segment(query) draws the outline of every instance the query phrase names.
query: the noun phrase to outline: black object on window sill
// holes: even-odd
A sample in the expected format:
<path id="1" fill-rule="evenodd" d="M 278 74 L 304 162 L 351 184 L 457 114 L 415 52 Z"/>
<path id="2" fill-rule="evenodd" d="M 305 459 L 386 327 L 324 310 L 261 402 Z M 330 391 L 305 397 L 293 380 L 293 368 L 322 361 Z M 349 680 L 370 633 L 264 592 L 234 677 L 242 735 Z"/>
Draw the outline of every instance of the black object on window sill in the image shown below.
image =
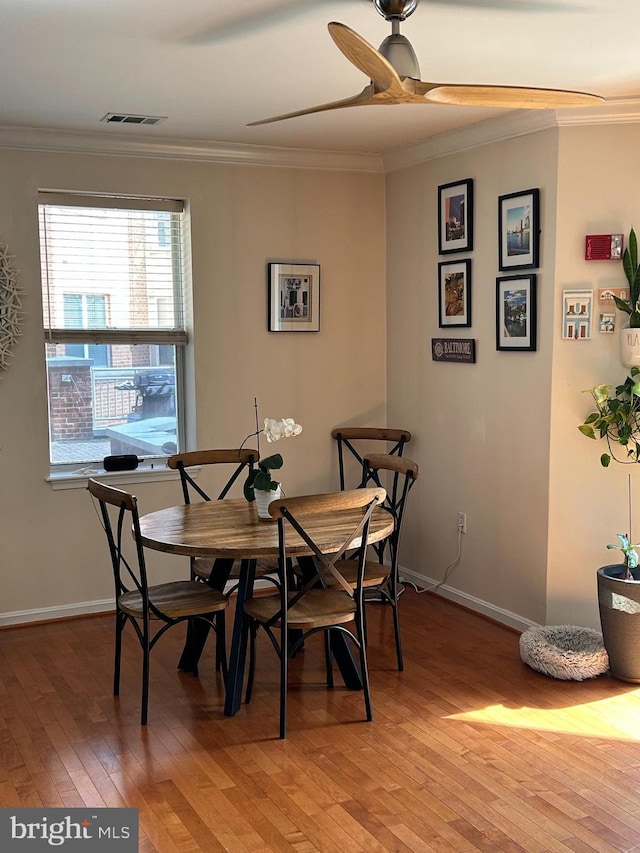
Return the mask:
<path id="1" fill-rule="evenodd" d="M 141 460 L 134 454 L 123 454 L 121 455 L 113 455 L 104 457 L 103 466 L 105 471 L 118 471 L 135 470 Z"/>

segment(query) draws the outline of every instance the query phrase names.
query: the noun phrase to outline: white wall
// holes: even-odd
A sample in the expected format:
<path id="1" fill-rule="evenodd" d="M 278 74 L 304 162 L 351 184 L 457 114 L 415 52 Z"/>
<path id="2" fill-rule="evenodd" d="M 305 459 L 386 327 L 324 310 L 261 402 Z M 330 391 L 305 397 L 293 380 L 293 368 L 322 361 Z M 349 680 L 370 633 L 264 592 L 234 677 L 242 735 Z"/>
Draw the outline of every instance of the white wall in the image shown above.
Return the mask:
<path id="1" fill-rule="evenodd" d="M 600 467 L 599 458 L 606 445 L 583 437 L 576 428 L 592 408 L 590 395 L 581 392 L 601 383 L 621 384 L 628 373 L 619 360 L 619 331 L 614 335 L 599 334 L 597 325 L 589 342 L 561 340 L 562 289 L 583 288 L 593 289 L 596 300 L 598 288 L 627 284 L 620 261 L 584 261 L 584 239 L 587 234 L 624 233 L 626 242 L 631 225 L 640 230 L 640 175 L 637 164 L 640 141 L 640 128 L 636 125 L 615 125 L 590 128 L 564 128 L 560 132 L 557 239 L 558 245 L 553 328 L 554 346 L 549 492 L 550 496 L 548 582 L 548 623 L 564 622 L 599 627 L 596 591 L 596 569 L 604 564 L 619 562 L 619 554 L 607 551 L 605 544 L 616 541 L 616 533 L 628 532 L 628 473 L 632 472 L 635 538 L 640 532 L 638 513 L 640 494 L 636 466 L 612 464 L 607 470 Z M 617 328 L 625 316 L 617 311 Z"/>
<path id="2" fill-rule="evenodd" d="M 405 452 L 420 465 L 420 478 L 412 494 L 400 561 L 407 571 L 439 582 L 457 553 L 457 511 L 468 513 L 463 558 L 446 581 L 459 601 L 488 610 L 493 615 L 516 624 L 527 620 L 544 624 L 546 615 L 550 382 L 552 359 L 556 200 L 557 130 L 547 130 L 423 163 L 391 173 L 387 178 L 388 426 L 408 427 L 417 435 Z M 538 272 L 538 352 L 497 352 L 495 346 L 495 294 L 498 271 L 498 195 L 540 187 L 541 205 L 541 257 Z M 475 208 L 475 251 L 439 257 L 437 239 L 437 186 L 466 178 L 474 178 Z M 472 257 L 472 327 L 468 329 L 438 329 L 438 260 Z M 432 337 L 476 338 L 476 365 L 434 363 L 431 358 Z"/>
<path id="3" fill-rule="evenodd" d="M 10 622 L 23 610 L 34 614 L 51 607 L 53 615 L 113 595 L 105 539 L 85 490 L 55 491 L 44 481 L 48 473 L 47 414 L 37 229 L 37 189 L 53 189 L 185 197 L 190 203 L 193 263 L 193 354 L 197 407 L 197 431 L 193 446 L 235 446 L 254 428 L 253 398 L 258 397 L 261 417 L 293 416 L 304 426 L 303 434 L 278 448 L 286 461 L 281 476 L 290 493 L 337 489 L 337 465 L 330 429 L 344 423 L 381 424 L 386 417 L 384 182 L 379 173 L 200 164 L 138 157 L 58 154 L 5 150 L 0 153 L 0 240 L 15 255 L 27 318 L 11 367 L 0 376 L 0 568 L 2 579 L 0 621 Z M 321 264 L 321 331 L 317 334 L 267 333 L 266 262 L 275 259 L 315 260 Z M 135 485 L 143 512 L 181 502 L 177 481 Z M 162 579 L 186 573 L 186 562 L 155 554 L 151 562 Z"/>

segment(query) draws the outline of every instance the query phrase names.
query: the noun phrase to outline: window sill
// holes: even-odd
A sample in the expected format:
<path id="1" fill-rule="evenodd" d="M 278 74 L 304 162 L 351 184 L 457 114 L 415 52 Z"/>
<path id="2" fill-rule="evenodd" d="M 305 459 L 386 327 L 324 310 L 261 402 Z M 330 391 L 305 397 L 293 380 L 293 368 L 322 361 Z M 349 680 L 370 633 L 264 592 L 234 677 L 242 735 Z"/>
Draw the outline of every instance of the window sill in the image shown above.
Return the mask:
<path id="1" fill-rule="evenodd" d="M 46 479 L 53 490 L 85 489 L 89 478 L 94 478 L 112 485 L 123 485 L 151 481 L 180 480 L 179 471 L 167 468 L 163 462 L 157 463 L 140 465 L 137 469 L 128 471 L 106 472 L 103 468 L 96 466 L 86 466 L 73 471 L 68 471 L 51 473 Z M 196 479 L 199 469 L 194 468 L 189 470 L 190 475 Z"/>

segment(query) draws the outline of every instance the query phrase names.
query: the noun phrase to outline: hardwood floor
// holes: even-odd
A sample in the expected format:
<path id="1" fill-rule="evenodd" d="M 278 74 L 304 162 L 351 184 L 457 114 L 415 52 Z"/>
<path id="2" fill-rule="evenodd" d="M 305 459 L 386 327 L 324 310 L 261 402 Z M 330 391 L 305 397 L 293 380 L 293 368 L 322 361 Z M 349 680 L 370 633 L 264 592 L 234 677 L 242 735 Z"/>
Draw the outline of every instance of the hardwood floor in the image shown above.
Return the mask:
<path id="1" fill-rule="evenodd" d="M 561 682 L 536 674 L 519 661 L 518 635 L 436 597 L 407 591 L 401 601 L 406 670 L 396 672 L 390 609 L 368 605 L 369 649 L 374 722 L 365 723 L 362 694 L 337 687 L 331 692 L 324 687 L 319 636 L 292 662 L 288 740 L 278 740 L 277 662 L 271 647 L 262 639 L 253 701 L 232 718 L 222 716 L 222 687 L 213 670 L 213 643 L 208 644 L 199 680 L 175 670 L 184 634 L 172 629 L 152 652 L 149 726 L 139 726 L 140 653 L 131 631 L 126 632 L 120 699 L 112 697 L 113 624 L 106 616 L 0 631 L 0 806 L 134 806 L 140 809 L 140 851 L 283 851 L 344 853 L 396 851 L 568 853 L 640 851 L 640 688 L 604 677 L 585 682 Z"/>

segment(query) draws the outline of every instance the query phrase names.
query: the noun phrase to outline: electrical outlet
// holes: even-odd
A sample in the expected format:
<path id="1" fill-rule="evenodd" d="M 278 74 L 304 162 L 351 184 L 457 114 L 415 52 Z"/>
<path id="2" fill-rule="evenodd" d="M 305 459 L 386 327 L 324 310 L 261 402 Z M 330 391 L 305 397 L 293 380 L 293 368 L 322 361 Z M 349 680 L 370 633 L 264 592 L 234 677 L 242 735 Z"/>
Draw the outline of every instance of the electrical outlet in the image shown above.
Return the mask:
<path id="1" fill-rule="evenodd" d="M 459 532 L 466 533 L 466 526 L 467 520 L 466 513 L 462 512 L 458 512 L 457 516 L 458 528 Z"/>

